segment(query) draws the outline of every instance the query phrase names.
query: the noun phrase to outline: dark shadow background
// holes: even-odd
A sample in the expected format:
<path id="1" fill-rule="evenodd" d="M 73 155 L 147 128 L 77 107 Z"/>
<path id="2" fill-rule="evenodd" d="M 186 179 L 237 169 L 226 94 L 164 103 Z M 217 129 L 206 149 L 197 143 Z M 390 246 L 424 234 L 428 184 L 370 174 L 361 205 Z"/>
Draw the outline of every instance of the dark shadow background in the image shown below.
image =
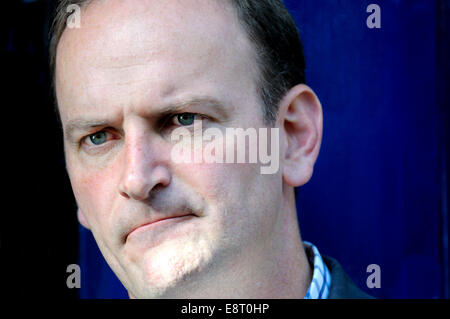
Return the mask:
<path id="1" fill-rule="evenodd" d="M 29 2 L 2 0 L 1 21 L 2 107 L 2 159 L 7 163 L 2 165 L 3 186 L 6 190 L 2 197 L 3 202 L 1 216 L 1 284 L 2 292 L 18 298 L 77 298 L 77 291 L 68 289 L 66 285 L 66 269 L 68 265 L 78 263 L 78 228 L 73 197 L 69 181 L 65 171 L 61 132 L 54 113 L 48 68 L 48 32 L 53 5 L 52 1 L 35 1 Z"/>
<path id="2" fill-rule="evenodd" d="M 297 22 L 302 39 L 307 63 L 307 82 L 318 94 L 324 108 L 324 137 L 321 151 L 312 180 L 298 192 L 298 211 L 302 237 L 316 245 L 322 253 L 338 259 L 354 281 L 369 294 L 382 298 L 449 298 L 448 206 L 449 148 L 448 107 L 450 103 L 449 75 L 450 39 L 449 31 L 450 3 L 445 0 L 413 0 L 341 1 L 285 0 L 286 4 Z M 54 113 L 48 66 L 48 31 L 55 2 L 50 0 L 22 1 L 2 1 L 1 35 L 3 148 L 2 152 L 4 185 L 0 238 L 1 262 L 1 286 L 5 292 L 17 297 L 50 298 L 126 298 L 126 292 L 106 264 L 89 232 L 78 226 L 74 201 L 64 162 L 61 132 Z M 80 290 L 66 288 L 67 266 L 74 263 L 80 264 L 82 273 L 82 286 Z M 381 29 L 368 29 L 366 25 L 366 8 L 371 2 L 381 6 Z M 368 264 L 378 264 L 381 268 L 381 289 L 368 289 L 366 284 Z"/>

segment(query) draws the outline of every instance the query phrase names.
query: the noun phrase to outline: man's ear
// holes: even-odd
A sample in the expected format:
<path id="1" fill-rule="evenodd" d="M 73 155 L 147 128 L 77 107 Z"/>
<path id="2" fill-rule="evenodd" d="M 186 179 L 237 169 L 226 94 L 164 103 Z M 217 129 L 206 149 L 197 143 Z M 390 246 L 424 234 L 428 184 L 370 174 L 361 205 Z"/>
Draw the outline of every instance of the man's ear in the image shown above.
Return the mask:
<path id="1" fill-rule="evenodd" d="M 301 84 L 292 88 L 284 97 L 280 103 L 279 108 L 279 115 L 278 119 L 280 128 L 284 130 L 284 147 L 281 154 L 283 163 L 283 180 L 290 186 L 295 187 L 302 186 L 310 180 L 313 172 L 313 168 L 319 153 L 322 138 L 323 120 L 322 107 L 319 100 L 311 88 L 303 84 Z"/>
<path id="2" fill-rule="evenodd" d="M 79 221 L 81 225 L 88 229 L 90 229 L 89 225 L 83 213 L 79 207 L 77 211 L 77 216 Z"/>

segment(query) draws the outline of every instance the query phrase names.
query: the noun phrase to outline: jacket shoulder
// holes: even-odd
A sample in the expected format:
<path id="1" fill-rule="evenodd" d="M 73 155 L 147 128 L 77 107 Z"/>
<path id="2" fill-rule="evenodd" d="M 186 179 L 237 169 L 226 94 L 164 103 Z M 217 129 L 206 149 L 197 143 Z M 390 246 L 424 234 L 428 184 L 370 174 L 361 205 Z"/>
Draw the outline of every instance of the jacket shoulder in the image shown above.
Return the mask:
<path id="1" fill-rule="evenodd" d="M 373 299 L 375 298 L 367 294 L 357 287 L 345 272 L 339 262 L 333 258 L 325 256 L 322 257 L 330 272 L 332 280 L 329 294 L 328 299 Z"/>

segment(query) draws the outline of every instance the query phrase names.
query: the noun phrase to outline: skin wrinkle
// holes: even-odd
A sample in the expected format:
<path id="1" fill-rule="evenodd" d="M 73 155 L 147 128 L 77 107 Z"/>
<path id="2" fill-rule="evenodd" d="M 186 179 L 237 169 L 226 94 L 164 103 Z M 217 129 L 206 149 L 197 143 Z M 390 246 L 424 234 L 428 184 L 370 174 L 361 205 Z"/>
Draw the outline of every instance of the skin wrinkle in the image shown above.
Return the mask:
<path id="1" fill-rule="evenodd" d="M 292 188 L 305 182 L 296 177 L 303 166 L 283 155 L 279 172 L 271 175 L 261 175 L 257 164 L 174 163 L 170 158 L 171 142 L 157 128 L 156 123 L 164 106 L 187 100 L 193 96 L 212 97 L 227 108 L 226 115 L 218 115 L 215 121 L 204 120 L 204 127 L 217 127 L 223 130 L 228 127 L 255 128 L 265 127 L 257 85 L 253 49 L 230 6 L 204 0 L 167 1 L 143 0 L 133 6 L 127 1 L 95 1 L 83 11 L 83 29 L 67 29 L 61 37 L 56 62 L 56 90 L 65 136 L 65 151 L 67 168 L 76 200 L 105 259 L 129 292 L 130 297 L 147 298 L 266 298 L 280 297 L 303 298 L 311 273 L 303 249 L 296 220 L 295 201 Z M 99 116 L 119 133 L 116 140 L 95 152 L 78 151 L 68 143 L 68 124 L 81 118 L 99 120 Z M 159 226 L 127 236 L 131 230 L 155 218 L 185 211 L 186 207 L 197 215 L 159 231 Z M 282 120 L 278 125 L 281 141 L 293 140 L 286 138 Z M 291 105 L 289 101 L 280 108 L 280 115 Z M 212 109 L 203 106 L 202 113 L 210 115 Z M 282 142 L 280 154 L 290 149 Z M 200 109 L 189 106 L 186 111 Z M 301 121 L 293 116 L 289 121 Z M 317 116 L 313 111 L 306 116 Z"/>
<path id="2" fill-rule="evenodd" d="M 233 113 L 236 108 L 232 107 L 227 108 L 218 101 L 211 97 L 199 97 L 188 98 L 166 106 L 155 107 L 155 110 L 158 110 L 158 116 L 163 116 L 186 111 L 193 111 L 197 112 L 197 109 L 208 109 L 216 115 L 222 122 L 227 123 L 230 118 L 229 114 Z M 85 133 L 90 130 L 97 127 L 120 126 L 113 123 L 120 123 L 124 117 L 123 114 L 119 120 L 111 120 L 99 118 L 99 119 L 80 118 L 70 119 L 65 126 L 65 138 L 75 143 L 74 131 L 85 131 Z M 142 115 L 146 118 L 150 118 L 155 111 L 154 112 Z M 194 110 L 190 109 L 191 107 L 195 108 Z"/>

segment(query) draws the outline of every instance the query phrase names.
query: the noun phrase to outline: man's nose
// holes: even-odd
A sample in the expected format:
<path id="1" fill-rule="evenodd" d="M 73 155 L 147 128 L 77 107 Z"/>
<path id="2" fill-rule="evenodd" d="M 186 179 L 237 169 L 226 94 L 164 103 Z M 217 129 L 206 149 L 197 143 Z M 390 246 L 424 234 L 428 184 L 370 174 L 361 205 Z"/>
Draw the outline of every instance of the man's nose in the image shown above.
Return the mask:
<path id="1" fill-rule="evenodd" d="M 171 180 L 171 175 L 162 151 L 164 147 L 153 141 L 147 136 L 142 136 L 133 138 L 126 142 L 125 149 L 125 165 L 119 189 L 119 193 L 124 197 L 128 199 L 142 200 L 146 200 L 153 189 L 159 186 L 163 187 L 168 186 Z"/>

